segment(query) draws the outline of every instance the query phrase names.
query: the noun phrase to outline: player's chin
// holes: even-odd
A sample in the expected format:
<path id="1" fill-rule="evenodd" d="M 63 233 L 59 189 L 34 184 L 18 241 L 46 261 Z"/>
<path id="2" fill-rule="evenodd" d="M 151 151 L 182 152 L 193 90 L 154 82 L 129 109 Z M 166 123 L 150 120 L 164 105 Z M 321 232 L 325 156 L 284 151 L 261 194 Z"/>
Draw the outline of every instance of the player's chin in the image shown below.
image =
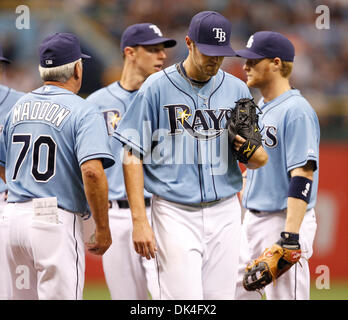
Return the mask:
<path id="1" fill-rule="evenodd" d="M 217 73 L 219 69 L 219 66 L 218 65 L 210 66 L 210 65 L 206 67 L 206 74 L 210 76 L 215 76 Z"/>
<path id="2" fill-rule="evenodd" d="M 248 87 L 252 88 L 256 88 L 258 87 L 257 85 L 257 81 L 255 81 L 255 79 L 248 77 L 246 83 Z"/>

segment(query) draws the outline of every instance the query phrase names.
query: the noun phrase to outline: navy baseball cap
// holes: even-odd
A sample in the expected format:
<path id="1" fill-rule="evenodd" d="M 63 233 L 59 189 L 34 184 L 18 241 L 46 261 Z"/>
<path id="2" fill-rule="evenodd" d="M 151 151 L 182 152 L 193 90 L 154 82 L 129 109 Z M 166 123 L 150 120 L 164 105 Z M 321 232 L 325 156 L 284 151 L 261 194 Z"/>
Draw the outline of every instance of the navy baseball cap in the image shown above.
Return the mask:
<path id="1" fill-rule="evenodd" d="M 191 20 L 188 32 L 188 36 L 193 40 L 201 53 L 208 56 L 228 56 L 232 57 L 236 55 L 230 44 L 230 39 L 232 26 L 230 21 L 219 13 L 212 11 L 202 11 L 194 16 Z"/>
<path id="2" fill-rule="evenodd" d="M 151 23 L 141 23 L 139 24 L 135 24 L 128 27 L 126 29 L 123 33 L 121 39 L 121 46 L 122 52 L 126 46 L 133 47 L 140 45 L 154 45 L 163 43 L 165 48 L 169 48 L 176 45 L 176 40 L 163 37 L 161 30 L 155 25 Z"/>
<path id="3" fill-rule="evenodd" d="M 236 50 L 237 57 L 242 57 L 248 59 L 252 59 L 273 58 L 278 57 L 284 61 L 294 61 L 295 51 L 293 44 L 283 35 L 279 33 L 270 31 L 260 31 L 255 33 L 250 37 L 248 41 L 245 49 L 240 50 Z"/>
<path id="4" fill-rule="evenodd" d="M 60 66 L 77 60 L 81 58 L 84 59 L 91 58 L 90 56 L 85 54 L 81 53 L 80 43 L 78 38 L 74 34 L 66 33 L 56 33 L 45 38 L 42 42 L 39 48 L 40 61 L 40 65 L 43 67 L 48 68 Z"/>
<path id="5" fill-rule="evenodd" d="M 11 61 L 4 57 L 3 54 L 2 48 L 0 45 L 0 62 L 10 63 Z"/>

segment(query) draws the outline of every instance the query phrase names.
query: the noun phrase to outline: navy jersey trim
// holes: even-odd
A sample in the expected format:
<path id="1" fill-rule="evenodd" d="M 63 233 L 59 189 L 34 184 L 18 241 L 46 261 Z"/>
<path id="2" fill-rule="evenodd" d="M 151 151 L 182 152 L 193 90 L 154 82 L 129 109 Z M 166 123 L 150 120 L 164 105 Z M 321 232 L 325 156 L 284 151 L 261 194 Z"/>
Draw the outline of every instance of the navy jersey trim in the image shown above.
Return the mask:
<path id="1" fill-rule="evenodd" d="M 317 162 L 317 158 L 315 157 L 308 157 L 308 158 L 295 164 L 291 165 L 287 167 L 287 172 L 289 172 L 294 169 L 304 166 L 308 161 L 314 161 L 316 165 L 313 171 L 313 172 L 317 170 L 318 167 Z"/>
<path id="2" fill-rule="evenodd" d="M 221 81 L 220 83 L 217 87 L 211 94 L 208 99 L 208 107 L 210 110 L 210 101 L 212 96 L 221 86 L 225 78 L 225 72 L 223 72 L 223 76 Z M 215 196 L 215 200 L 218 200 L 218 196 L 215 184 L 215 182 L 214 173 L 213 175 L 212 173 L 212 178 L 213 185 Z M 212 163 L 210 164 L 211 170 L 211 172 L 213 173 L 213 167 Z M 211 157 L 213 152 L 212 149 L 211 147 L 211 149 Z M 211 122 L 210 118 L 209 121 L 210 122 Z"/>
<path id="3" fill-rule="evenodd" d="M 168 74 L 167 74 L 165 70 L 163 70 L 164 73 L 171 84 L 181 92 L 190 97 L 193 102 L 195 110 L 197 110 L 197 106 L 195 101 L 191 95 L 187 93 L 176 85 L 170 78 Z M 199 163 L 197 164 L 198 170 L 198 174 L 200 189 L 201 198 L 201 202 L 203 202 L 203 196 L 201 172 L 200 169 L 200 165 Z M 199 146 L 198 141 L 195 141 L 197 148 L 197 158 L 199 154 Z"/>
<path id="4" fill-rule="evenodd" d="M 133 93 L 137 91 L 138 91 L 138 89 L 130 90 L 125 89 L 120 83 L 120 81 L 117 81 L 118 86 L 125 91 L 129 93 Z M 107 89 L 109 87 L 108 85 Z"/>
<path id="5" fill-rule="evenodd" d="M 115 139 L 121 142 L 122 143 L 127 145 L 132 148 L 132 146 L 137 147 L 135 148 L 141 151 L 140 153 L 144 155 L 145 155 L 145 150 L 140 146 L 139 146 L 130 140 L 124 137 L 116 131 L 114 131 L 114 134 L 118 136 L 119 138 L 112 136 Z"/>
<path id="6" fill-rule="evenodd" d="M 91 154 L 87 156 L 86 156 L 79 160 L 79 164 L 80 166 L 85 162 L 89 160 L 97 159 L 101 159 L 104 169 L 109 167 L 115 163 L 114 158 L 112 154 L 104 153 L 94 153 L 96 154 Z M 103 157 L 95 157 L 99 155 L 103 155 Z M 106 168 L 104 165 L 104 164 L 108 165 Z M 109 161 L 113 163 L 110 165 Z"/>
<path id="7" fill-rule="evenodd" d="M 8 90 L 4 98 L 0 103 L 0 105 L 2 105 L 9 95 L 11 90 L 11 88 L 8 88 Z"/>
<path id="8" fill-rule="evenodd" d="M 115 95 L 113 93 L 110 89 L 109 87 L 110 86 L 106 87 L 107 92 L 114 98 L 122 103 L 125 109 L 126 110 L 127 110 L 126 103 L 125 105 L 124 101 Z M 122 86 L 121 88 L 123 89 Z"/>
<path id="9" fill-rule="evenodd" d="M 0 164 L 2 164 L 6 165 L 6 162 L 5 162 L 1 160 L 0 159 Z"/>

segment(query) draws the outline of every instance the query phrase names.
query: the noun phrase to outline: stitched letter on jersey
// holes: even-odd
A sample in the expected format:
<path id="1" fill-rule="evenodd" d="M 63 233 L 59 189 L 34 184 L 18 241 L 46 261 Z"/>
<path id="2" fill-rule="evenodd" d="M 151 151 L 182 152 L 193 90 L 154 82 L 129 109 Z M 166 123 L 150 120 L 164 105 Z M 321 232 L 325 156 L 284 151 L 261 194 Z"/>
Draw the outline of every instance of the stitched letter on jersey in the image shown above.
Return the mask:
<path id="1" fill-rule="evenodd" d="M 168 105 L 163 107 L 168 111 L 168 115 L 170 128 L 169 135 L 182 134 L 184 129 L 193 137 L 197 139 L 210 139 L 217 138 L 223 132 L 224 128 L 221 124 L 224 117 L 226 118 L 226 112 L 230 109 L 220 109 L 216 110 L 210 109 L 196 109 L 193 113 L 188 106 L 184 105 Z"/>

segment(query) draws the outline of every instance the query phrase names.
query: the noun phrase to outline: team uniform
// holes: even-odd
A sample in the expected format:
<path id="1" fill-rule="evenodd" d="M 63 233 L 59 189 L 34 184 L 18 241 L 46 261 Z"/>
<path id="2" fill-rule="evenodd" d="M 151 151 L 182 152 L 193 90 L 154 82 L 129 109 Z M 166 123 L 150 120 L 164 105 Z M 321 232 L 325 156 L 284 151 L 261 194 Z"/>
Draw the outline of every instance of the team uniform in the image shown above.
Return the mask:
<path id="1" fill-rule="evenodd" d="M 187 78 L 182 63 L 178 63 L 150 76 L 141 87 L 114 133 L 114 137 L 122 142 L 143 160 L 145 189 L 154 195 L 152 206 L 152 222 L 158 248 L 156 259 L 159 275 L 160 299 L 233 299 L 234 295 L 239 249 L 239 238 L 241 223 L 241 212 L 239 202 L 236 196 L 242 186 L 242 176 L 237 162 L 233 160 L 225 128 L 227 112 L 234 107 L 234 102 L 241 98 L 251 97 L 246 85 L 235 77 L 221 70 L 207 82 L 196 86 Z"/>
<path id="2" fill-rule="evenodd" d="M 20 98 L 7 117 L 3 133 L 0 154 L 0 164 L 6 167 L 6 178 L 8 185 L 8 203 L 3 212 L 1 219 L 2 228 L 6 231 L 7 236 L 1 244 L 1 248 L 6 248 L 6 259 L 0 263 L 9 267 L 12 275 L 6 279 L 11 283 L 12 299 L 82 299 L 85 266 L 82 218 L 87 212 L 87 203 L 84 191 L 80 166 L 88 160 L 101 159 L 105 168 L 111 166 L 114 162 L 108 143 L 105 125 L 102 116 L 93 105 L 68 90 L 50 85 L 46 85 Z"/>
<path id="3" fill-rule="evenodd" d="M 271 247 L 279 238 L 279 234 L 283 231 L 285 225 L 287 204 L 291 170 L 304 166 L 309 161 L 314 161 L 315 165 L 311 195 L 300 231 L 300 242 L 302 253 L 300 261 L 302 268 L 298 263 L 277 280 L 275 286 L 271 284 L 265 287 L 266 299 L 309 299 L 310 279 L 308 260 L 313 252 L 313 242 L 317 226 L 314 208 L 317 196 L 319 167 L 319 150 L 320 130 L 317 115 L 310 105 L 298 90 L 293 89 L 284 93 L 271 101 L 264 103 L 262 98 L 259 105 L 262 111 L 260 115 L 263 126 L 263 144 L 269 156 L 268 164 L 257 170 L 247 170 L 247 180 L 242 201 L 243 205 L 247 210 L 243 221 L 238 280 L 236 294 L 236 299 L 259 299 L 260 295 L 256 292 L 246 291 L 242 284 L 245 266 L 252 260 L 257 258 L 265 248 Z"/>
<path id="4" fill-rule="evenodd" d="M 7 114 L 11 109 L 19 98 L 25 94 L 23 93 L 15 90 L 2 85 L 0 85 L 0 132 L 3 130 L 4 122 Z M 0 178 L 0 213 L 5 203 L 5 192 L 7 189 L 6 184 Z"/>
<path id="5" fill-rule="evenodd" d="M 24 93 L 20 92 L 2 85 L 0 85 L 0 132 L 2 132 L 6 116 L 8 112 L 9 112 L 16 102 Z M 9 272 L 4 269 L 0 272 L 0 299 L 9 299 L 9 290 L 5 287 L 6 281 L 5 281 L 9 276 Z M 0 181 L 0 215 L 6 203 L 5 199 L 7 187 L 1 178 Z M 4 261 L 4 251 L 0 248 L 0 261 Z M 4 235 L 4 231 L 0 229 L 0 242 L 3 242 L 2 238 Z"/>
<path id="6" fill-rule="evenodd" d="M 122 145 L 118 140 L 111 138 L 113 133 L 137 92 L 137 90 L 129 91 L 121 87 L 120 82 L 115 82 L 110 85 L 97 91 L 88 97 L 87 100 L 98 105 L 104 117 L 110 139 L 110 146 L 115 159 L 115 165 L 105 170 L 108 179 L 109 191 L 109 222 L 113 241 L 111 246 L 103 256 L 103 267 L 108 287 L 110 291 L 112 299 L 117 300 L 125 299 L 130 300 L 147 300 L 149 289 L 152 299 L 158 299 L 158 282 L 156 274 L 156 268 L 154 260 L 148 260 L 138 255 L 134 250 L 132 239 L 132 218 L 125 187 L 122 167 L 123 151 Z M 146 210 L 149 218 L 151 209 L 150 205 L 151 194 L 145 191 L 145 202 L 147 206 Z"/>

